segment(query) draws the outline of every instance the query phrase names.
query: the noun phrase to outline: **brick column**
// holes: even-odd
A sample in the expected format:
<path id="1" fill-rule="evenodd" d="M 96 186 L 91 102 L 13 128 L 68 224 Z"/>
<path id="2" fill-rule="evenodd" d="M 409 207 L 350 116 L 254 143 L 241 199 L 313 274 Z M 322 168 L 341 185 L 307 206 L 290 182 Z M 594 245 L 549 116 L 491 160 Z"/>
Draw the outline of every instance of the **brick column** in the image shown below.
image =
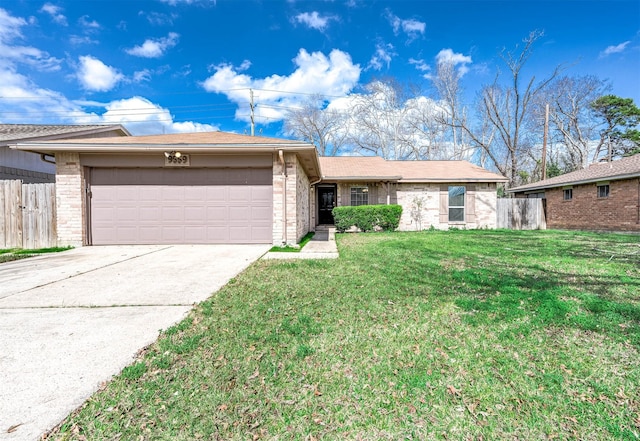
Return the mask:
<path id="1" fill-rule="evenodd" d="M 84 174 L 80 162 L 79 153 L 56 153 L 56 205 L 58 245 L 63 246 L 70 245 L 76 247 L 86 245 L 86 215 L 84 191 Z"/>

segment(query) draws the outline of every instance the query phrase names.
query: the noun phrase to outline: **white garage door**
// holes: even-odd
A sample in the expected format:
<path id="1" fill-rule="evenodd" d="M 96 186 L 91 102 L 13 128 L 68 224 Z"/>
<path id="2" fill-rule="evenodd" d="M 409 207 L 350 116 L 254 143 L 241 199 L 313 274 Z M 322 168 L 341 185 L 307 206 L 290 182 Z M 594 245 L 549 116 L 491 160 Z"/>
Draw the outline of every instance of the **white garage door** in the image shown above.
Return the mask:
<path id="1" fill-rule="evenodd" d="M 160 168 L 156 169 L 134 168 L 93 168 L 90 172 L 90 210 L 91 240 L 94 245 L 119 244 L 202 244 L 225 243 L 272 243 L 272 169 L 226 169 Z"/>

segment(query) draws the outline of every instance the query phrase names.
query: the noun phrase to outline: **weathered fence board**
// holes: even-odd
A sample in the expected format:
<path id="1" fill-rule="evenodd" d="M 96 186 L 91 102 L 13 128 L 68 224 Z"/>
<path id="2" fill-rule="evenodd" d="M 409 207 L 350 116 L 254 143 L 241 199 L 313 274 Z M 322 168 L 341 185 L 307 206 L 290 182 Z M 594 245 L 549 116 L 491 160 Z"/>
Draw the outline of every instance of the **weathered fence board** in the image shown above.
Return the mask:
<path id="1" fill-rule="evenodd" d="M 23 248 L 34 249 L 54 246 L 56 241 L 55 214 L 55 184 L 51 183 L 44 184 L 23 184 L 22 190 L 23 198 Z"/>
<path id="2" fill-rule="evenodd" d="M 497 202 L 497 228 L 521 230 L 546 229 L 546 223 L 543 199 L 533 198 L 499 198 Z"/>
<path id="3" fill-rule="evenodd" d="M 57 241 L 55 203 L 55 184 L 23 184 L 18 180 L 0 181 L 0 248 L 20 248 L 31 249 L 55 246 Z"/>

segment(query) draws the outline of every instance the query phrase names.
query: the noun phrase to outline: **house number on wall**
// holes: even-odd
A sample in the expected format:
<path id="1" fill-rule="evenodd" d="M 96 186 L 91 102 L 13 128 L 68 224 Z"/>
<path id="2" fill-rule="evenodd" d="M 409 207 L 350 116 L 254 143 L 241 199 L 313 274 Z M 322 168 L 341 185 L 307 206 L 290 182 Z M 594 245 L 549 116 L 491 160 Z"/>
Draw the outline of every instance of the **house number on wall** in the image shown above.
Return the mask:
<path id="1" fill-rule="evenodd" d="M 190 166 L 190 156 L 187 154 L 181 154 L 180 156 L 176 155 L 171 155 L 165 156 L 165 166 Z"/>

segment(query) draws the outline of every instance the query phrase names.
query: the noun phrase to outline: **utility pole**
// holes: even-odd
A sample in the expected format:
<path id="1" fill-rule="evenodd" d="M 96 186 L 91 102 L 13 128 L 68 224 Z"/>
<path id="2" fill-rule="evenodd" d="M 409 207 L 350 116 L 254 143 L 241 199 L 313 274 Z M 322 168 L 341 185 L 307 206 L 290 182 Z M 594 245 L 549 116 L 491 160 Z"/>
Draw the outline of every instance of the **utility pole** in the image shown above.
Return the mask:
<path id="1" fill-rule="evenodd" d="M 543 138 L 542 161 L 542 180 L 546 180 L 546 167 L 547 145 L 548 128 L 549 120 L 549 104 L 546 104 L 545 109 L 545 116 L 544 131 Z"/>
<path id="2" fill-rule="evenodd" d="M 250 109 L 251 129 L 251 136 L 255 136 L 255 131 L 254 110 L 253 91 L 254 90 L 250 89 Z"/>

